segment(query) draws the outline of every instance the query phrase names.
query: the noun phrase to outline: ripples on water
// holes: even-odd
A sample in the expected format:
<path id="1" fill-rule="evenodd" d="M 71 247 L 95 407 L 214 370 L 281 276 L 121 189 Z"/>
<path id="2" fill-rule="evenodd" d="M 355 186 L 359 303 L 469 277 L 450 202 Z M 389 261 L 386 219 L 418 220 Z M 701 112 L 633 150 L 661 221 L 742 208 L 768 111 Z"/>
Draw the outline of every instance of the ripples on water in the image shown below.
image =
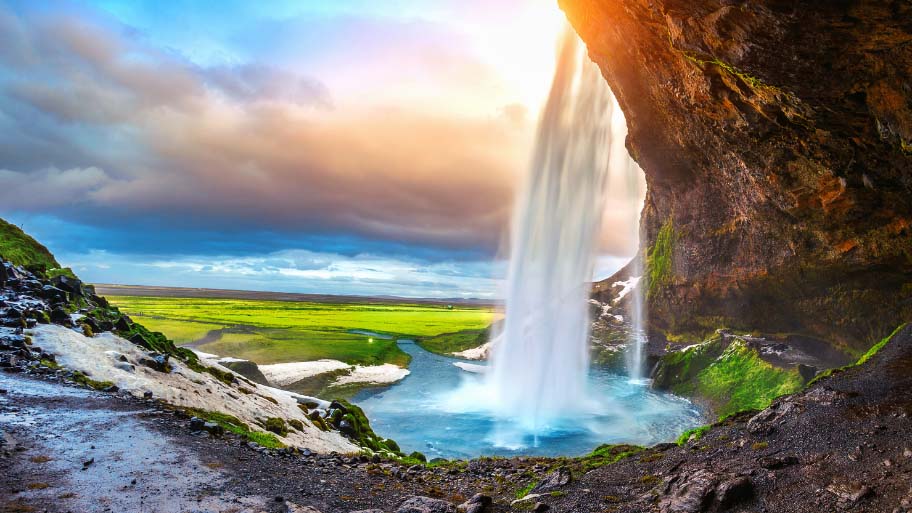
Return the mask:
<path id="1" fill-rule="evenodd" d="M 645 445 L 674 440 L 683 431 L 704 423 L 701 413 L 692 403 L 679 397 L 650 390 L 644 382 L 632 382 L 626 377 L 595 369 L 590 373 L 588 397 L 593 398 L 582 404 L 568 405 L 571 414 L 545 426 L 532 426 L 492 410 L 489 392 L 481 375 L 464 371 L 452 364 L 462 361 L 429 353 L 410 341 L 400 341 L 400 347 L 412 356 L 411 374 L 399 383 L 386 389 L 360 392 L 354 399 L 365 411 L 376 433 L 396 440 L 405 452 L 418 451 L 429 457 L 464 458 L 487 455 L 514 456 L 520 455 L 573 456 L 584 455 L 602 443 L 627 443 Z"/>

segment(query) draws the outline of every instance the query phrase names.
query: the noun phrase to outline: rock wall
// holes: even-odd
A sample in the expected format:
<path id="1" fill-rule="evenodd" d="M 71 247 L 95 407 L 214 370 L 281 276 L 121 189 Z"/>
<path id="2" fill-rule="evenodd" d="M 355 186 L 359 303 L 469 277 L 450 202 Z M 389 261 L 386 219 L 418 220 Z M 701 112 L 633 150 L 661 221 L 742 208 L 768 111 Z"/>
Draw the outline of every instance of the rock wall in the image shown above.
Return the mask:
<path id="1" fill-rule="evenodd" d="M 838 1 L 816 2 L 692 0 L 559 0 L 563 8 L 619 99 L 629 124 L 628 148 L 647 174 L 648 192 L 642 220 L 642 246 L 648 257 L 648 297 L 651 331 L 670 339 L 697 340 L 718 327 L 812 336 L 859 353 L 912 315 L 912 3 L 906 1 Z"/>

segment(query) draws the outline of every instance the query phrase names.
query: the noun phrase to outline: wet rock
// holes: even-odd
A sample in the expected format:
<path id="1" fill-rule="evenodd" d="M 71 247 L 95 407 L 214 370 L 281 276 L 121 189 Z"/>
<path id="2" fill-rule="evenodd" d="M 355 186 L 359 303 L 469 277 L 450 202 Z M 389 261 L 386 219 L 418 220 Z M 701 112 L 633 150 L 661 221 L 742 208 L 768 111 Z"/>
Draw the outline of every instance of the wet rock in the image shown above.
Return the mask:
<path id="1" fill-rule="evenodd" d="M 85 293 L 81 280 L 62 275 L 53 278 L 51 281 L 56 287 L 72 294 L 81 297 L 85 295 Z"/>
<path id="2" fill-rule="evenodd" d="M 572 478 L 570 470 L 564 467 L 562 467 L 557 469 L 548 475 L 531 490 L 531 493 L 544 493 L 557 490 L 560 488 L 569 484 Z"/>
<path id="3" fill-rule="evenodd" d="M 66 302 L 68 298 L 66 292 L 58 288 L 51 285 L 45 285 L 41 288 L 40 297 L 53 301 L 60 302 Z"/>
<path id="4" fill-rule="evenodd" d="M 456 509 L 461 513 L 487 513 L 493 510 L 492 509 L 493 499 L 489 496 L 478 493 L 467 501 L 459 505 Z"/>
<path id="5" fill-rule="evenodd" d="M 840 503 L 848 507 L 854 506 L 855 504 L 868 497 L 873 495 L 874 491 L 871 487 L 857 481 L 845 483 L 833 483 L 826 488 L 827 491 L 836 496 Z"/>
<path id="6" fill-rule="evenodd" d="M 702 511 L 710 504 L 714 497 L 718 479 L 714 474 L 703 468 L 687 475 L 680 475 L 669 479 L 666 483 L 659 501 L 659 510 L 663 513 L 694 513 Z"/>
<path id="7" fill-rule="evenodd" d="M 413 496 L 401 504 L 395 513 L 457 513 L 456 507 L 452 504 L 442 500 L 419 496 Z"/>
<path id="8" fill-rule="evenodd" d="M 169 362 L 169 355 L 167 355 L 156 353 L 151 353 L 148 358 L 142 358 L 139 362 L 140 364 L 151 368 L 157 371 L 165 373 L 171 373 L 172 368 Z"/>
<path id="9" fill-rule="evenodd" d="M 153 393 L 152 391 L 145 391 L 143 394 L 143 398 L 146 399 L 152 399 L 154 394 Z"/>
<path id="10" fill-rule="evenodd" d="M 549 505 L 544 503 L 538 502 L 533 507 L 532 511 L 536 513 L 541 513 L 550 511 L 551 509 Z"/>
<path id="11" fill-rule="evenodd" d="M 71 318 L 69 314 L 62 307 L 57 307 L 52 310 L 50 314 L 50 318 L 53 323 L 63 325 L 68 327 L 72 327 L 73 323 Z"/>

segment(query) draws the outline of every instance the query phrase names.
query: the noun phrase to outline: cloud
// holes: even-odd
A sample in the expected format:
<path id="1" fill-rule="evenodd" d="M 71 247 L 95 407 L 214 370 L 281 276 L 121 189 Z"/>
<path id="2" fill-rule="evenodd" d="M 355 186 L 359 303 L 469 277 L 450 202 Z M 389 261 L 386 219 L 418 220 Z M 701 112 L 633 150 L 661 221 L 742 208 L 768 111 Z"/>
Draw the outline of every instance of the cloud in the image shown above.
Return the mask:
<path id="1" fill-rule="evenodd" d="M 319 80 L 267 65 L 245 64 L 204 68 L 191 63 L 176 54 L 147 45 L 127 30 L 86 16 L 1 13 L 2 25 L 10 29 L 0 42 L 7 46 L 0 75 L 0 103 L 14 138 L 0 152 L 3 182 L 32 183 L 54 192 L 8 203 L 7 208 L 50 213 L 88 223 L 153 216 L 215 230 L 235 226 L 300 233 L 340 233 L 456 248 L 485 248 L 493 252 L 506 224 L 518 162 L 524 162 L 527 132 L 516 117 L 490 116 L 461 117 L 407 108 L 333 107 L 329 92 Z M 56 157 L 44 162 L 35 156 L 22 156 L 17 148 L 49 147 Z M 64 178 L 81 176 L 66 192 Z"/>

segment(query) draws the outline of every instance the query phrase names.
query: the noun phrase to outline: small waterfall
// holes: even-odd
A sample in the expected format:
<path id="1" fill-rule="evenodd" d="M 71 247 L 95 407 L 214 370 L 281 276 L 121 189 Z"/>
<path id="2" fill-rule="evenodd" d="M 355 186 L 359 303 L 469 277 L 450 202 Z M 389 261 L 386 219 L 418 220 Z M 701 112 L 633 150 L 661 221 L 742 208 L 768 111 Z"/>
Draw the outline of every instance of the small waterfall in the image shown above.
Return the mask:
<path id="1" fill-rule="evenodd" d="M 568 27 L 562 41 L 553 83 L 540 123 L 529 173 L 515 210 L 511 235 L 511 257 L 507 278 L 505 323 L 493 346 L 489 384 L 495 395 L 492 399 L 502 415 L 509 415 L 534 432 L 546 429 L 550 421 L 570 413 L 585 402 L 589 362 L 589 295 L 611 168 L 626 176 L 632 162 L 624 146 L 626 128 L 612 93 L 575 33 Z"/>

